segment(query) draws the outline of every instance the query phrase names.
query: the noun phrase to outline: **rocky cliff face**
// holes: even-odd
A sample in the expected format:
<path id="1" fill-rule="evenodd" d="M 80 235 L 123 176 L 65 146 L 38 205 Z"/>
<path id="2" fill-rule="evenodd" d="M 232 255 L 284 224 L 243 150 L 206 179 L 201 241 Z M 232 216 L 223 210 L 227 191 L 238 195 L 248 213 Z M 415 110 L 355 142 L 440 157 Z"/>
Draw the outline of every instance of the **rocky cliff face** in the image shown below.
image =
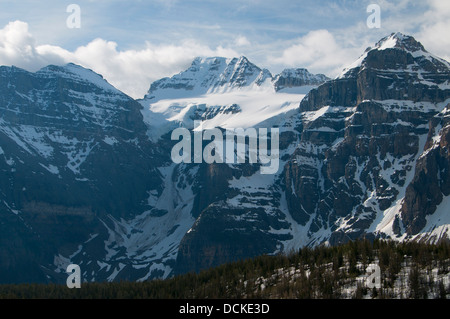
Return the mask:
<path id="1" fill-rule="evenodd" d="M 417 161 L 414 177 L 410 184 L 406 189 L 405 198 L 403 203 L 401 216 L 402 224 L 408 234 L 415 235 L 419 233 L 427 226 L 427 219 L 435 213 L 437 208 L 450 193 L 450 160 L 449 149 L 450 127 L 449 117 L 445 115 L 449 109 L 448 103 L 444 111 L 431 119 L 427 142 L 423 153 Z M 433 235 L 435 239 L 439 236 Z"/>
<path id="2" fill-rule="evenodd" d="M 0 72 L 0 106 L 2 110 L 0 120 L 0 162 L 1 216 L 2 224 L 7 230 L 1 234 L 1 268 L 3 273 L 5 268 L 12 272 L 4 280 L 13 281 L 32 276 L 45 280 L 45 267 L 53 263 L 54 255 L 71 253 L 92 234 L 102 228 L 101 220 L 111 216 L 118 218 L 130 218 L 147 208 L 148 191 L 161 185 L 161 178 L 156 174 L 154 165 L 159 161 L 156 155 L 151 156 L 153 147 L 146 135 L 146 127 L 143 122 L 139 104 L 107 83 L 99 75 L 75 65 L 70 64 L 64 67 L 50 66 L 35 73 L 31 73 L 14 67 L 1 67 Z M 34 268 L 33 275 L 25 272 L 34 263 L 43 266 Z"/>
<path id="3" fill-rule="evenodd" d="M 415 235 L 424 229 L 426 216 L 434 213 L 448 191 L 445 185 L 448 178 L 448 158 L 444 144 L 447 130 L 445 116 L 450 96 L 448 84 L 450 73 L 448 62 L 432 56 L 414 38 L 398 34 L 383 39 L 372 49 L 368 49 L 355 66 L 336 79 L 328 82 L 311 91 L 300 105 L 300 115 L 303 119 L 302 142 L 287 165 L 285 175 L 289 208 L 301 223 L 310 223 L 316 229 L 329 229 L 331 233 L 329 240 L 332 244 L 364 236 L 385 235 L 402 238 Z M 312 155 L 308 148 L 315 150 Z"/>

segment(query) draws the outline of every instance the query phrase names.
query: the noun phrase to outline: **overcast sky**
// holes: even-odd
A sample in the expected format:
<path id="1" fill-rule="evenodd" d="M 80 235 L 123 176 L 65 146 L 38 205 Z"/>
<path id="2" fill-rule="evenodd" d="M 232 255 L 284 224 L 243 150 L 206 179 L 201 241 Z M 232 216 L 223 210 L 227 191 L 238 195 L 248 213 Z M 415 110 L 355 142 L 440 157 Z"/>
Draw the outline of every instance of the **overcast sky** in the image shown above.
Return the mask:
<path id="1" fill-rule="evenodd" d="M 187 68 L 195 56 L 215 56 L 236 57 L 244 55 L 260 67 L 269 69 L 274 75 L 286 67 L 304 67 L 314 73 L 323 73 L 333 78 L 347 65 L 356 60 L 363 51 L 383 37 L 397 31 L 414 36 L 429 51 L 450 61 L 450 1 L 446 0 L 335 0 L 331 1 L 317 0 L 223 0 L 218 1 L 196 0 L 100 0 L 79 1 L 47 0 L 1 0 L 0 5 L 0 65 L 14 65 L 34 72 L 47 64 L 62 64 L 74 62 L 101 74 L 112 84 L 135 98 L 142 98 L 154 80 L 177 73 Z M 381 11 L 380 28 L 368 28 L 366 21 L 373 12 L 367 12 L 368 4 L 378 4 Z M 73 12 L 66 12 L 69 4 L 77 4 L 80 9 L 80 28 L 68 28 L 67 21 Z"/>

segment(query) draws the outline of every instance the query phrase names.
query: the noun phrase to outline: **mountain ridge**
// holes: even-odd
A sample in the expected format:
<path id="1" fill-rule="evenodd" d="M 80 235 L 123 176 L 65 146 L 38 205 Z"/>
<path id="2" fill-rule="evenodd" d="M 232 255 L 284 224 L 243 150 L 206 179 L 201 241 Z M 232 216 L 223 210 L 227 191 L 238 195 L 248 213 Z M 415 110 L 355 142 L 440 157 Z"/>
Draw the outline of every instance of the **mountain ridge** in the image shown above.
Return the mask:
<path id="1" fill-rule="evenodd" d="M 290 76 L 293 80 L 288 86 L 316 85 L 323 82 L 328 79 L 324 74 L 312 75 L 305 69 L 286 69 L 279 74 L 273 76 L 269 70 L 260 68 L 251 62 L 244 55 L 238 58 L 212 57 L 203 58 L 199 57 L 195 58 L 189 68 L 171 77 L 167 77 L 153 82 L 150 86 L 149 90 L 143 100 L 156 101 L 167 96 L 174 98 L 194 96 L 203 94 L 218 93 L 224 93 L 234 89 L 240 89 L 248 87 L 261 87 L 266 81 L 275 83 L 267 85 L 273 85 L 278 92 L 280 78 L 284 76 Z M 176 89 L 182 91 L 179 94 L 170 89 Z M 166 95 L 159 91 L 169 90 Z M 296 75 L 298 80 L 295 82 Z"/>

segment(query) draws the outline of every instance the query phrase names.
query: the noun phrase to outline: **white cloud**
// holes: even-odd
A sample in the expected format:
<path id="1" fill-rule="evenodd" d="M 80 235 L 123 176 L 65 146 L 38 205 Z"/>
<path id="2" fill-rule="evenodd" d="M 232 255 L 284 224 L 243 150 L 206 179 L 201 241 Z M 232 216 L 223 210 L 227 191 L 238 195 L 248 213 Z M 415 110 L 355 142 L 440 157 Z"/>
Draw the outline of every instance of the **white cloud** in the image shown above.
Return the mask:
<path id="1" fill-rule="evenodd" d="M 330 76 L 334 76 L 341 72 L 344 67 L 355 60 L 361 52 L 361 48 L 350 47 L 346 48 L 335 39 L 334 35 L 327 30 L 316 30 L 308 32 L 304 37 L 299 38 L 282 52 L 281 56 L 273 58 L 274 62 L 292 67 L 300 66 L 305 67 L 310 71 L 316 73 L 324 73 Z"/>
<path id="2" fill-rule="evenodd" d="M 376 3 L 381 7 L 383 11 L 388 11 L 386 10 L 397 12 L 404 10 L 410 5 L 411 1 L 412 0 L 398 0 L 393 3 L 393 2 L 386 0 L 378 0 Z"/>
<path id="3" fill-rule="evenodd" d="M 450 1 L 434 0 L 430 0 L 428 1 L 430 8 L 423 15 L 423 22 L 420 27 L 420 30 L 417 36 L 420 38 L 422 43 L 428 51 L 450 61 L 450 39 L 449 35 L 450 25 Z"/>
<path id="4" fill-rule="evenodd" d="M 3 65 L 14 65 L 26 68 L 33 68 L 36 63 L 40 64 L 45 63 L 40 58 L 35 49 L 35 41 L 31 34 L 28 31 L 28 26 L 26 23 L 19 21 L 10 22 L 10 23 L 0 30 L 0 63 Z"/>
<path id="5" fill-rule="evenodd" d="M 246 46 L 250 46 L 251 44 L 249 40 L 244 36 L 241 35 L 237 37 L 235 41 L 235 45 L 239 47 Z"/>
<path id="6" fill-rule="evenodd" d="M 20 21 L 10 22 L 5 28 L 0 29 L 0 65 L 14 65 L 31 71 L 35 71 L 49 64 L 55 64 L 59 65 L 72 62 L 93 70 L 101 75 L 117 88 L 135 98 L 142 98 L 153 81 L 179 72 L 188 66 L 196 56 L 218 56 L 233 57 L 239 55 L 236 51 L 219 46 L 213 49 L 194 40 L 186 40 L 176 45 L 169 44 L 156 46 L 147 42 L 144 48 L 137 50 L 118 50 L 118 43 L 111 41 L 107 41 L 99 38 L 89 42 L 86 46 L 81 46 L 72 52 L 58 46 L 48 45 L 37 45 L 35 40 L 28 30 L 28 24 Z"/>

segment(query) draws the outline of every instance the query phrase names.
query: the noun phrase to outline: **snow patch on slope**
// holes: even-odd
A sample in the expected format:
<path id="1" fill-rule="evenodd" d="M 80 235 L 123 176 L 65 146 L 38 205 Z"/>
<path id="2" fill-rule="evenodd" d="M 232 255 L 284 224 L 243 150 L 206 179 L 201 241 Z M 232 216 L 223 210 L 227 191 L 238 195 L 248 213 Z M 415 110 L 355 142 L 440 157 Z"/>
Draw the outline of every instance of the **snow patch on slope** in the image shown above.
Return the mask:
<path id="1" fill-rule="evenodd" d="M 191 185 L 181 188 L 177 185 L 179 181 L 172 178 L 177 165 L 173 164 L 159 169 L 164 178 L 165 183 L 163 191 L 158 197 L 155 193 L 149 192 L 149 202 L 155 207 L 130 220 L 119 220 L 109 217 L 112 222 L 112 228 L 104 223 L 110 237 L 105 241 L 106 257 L 102 262 L 103 266 L 112 264 L 116 261 L 126 258 L 132 262 L 133 269 L 146 268 L 148 273 L 139 280 L 145 280 L 150 277 L 153 271 L 162 269 L 164 279 L 170 274 L 171 268 L 166 265 L 168 261 L 176 259 L 179 244 L 184 236 L 192 226 L 195 220 L 190 213 L 193 205 L 194 197 Z M 109 275 L 108 280 L 113 281 L 123 268 L 114 269 L 113 273 Z M 193 168 L 188 174 L 194 174 L 197 168 Z"/>

